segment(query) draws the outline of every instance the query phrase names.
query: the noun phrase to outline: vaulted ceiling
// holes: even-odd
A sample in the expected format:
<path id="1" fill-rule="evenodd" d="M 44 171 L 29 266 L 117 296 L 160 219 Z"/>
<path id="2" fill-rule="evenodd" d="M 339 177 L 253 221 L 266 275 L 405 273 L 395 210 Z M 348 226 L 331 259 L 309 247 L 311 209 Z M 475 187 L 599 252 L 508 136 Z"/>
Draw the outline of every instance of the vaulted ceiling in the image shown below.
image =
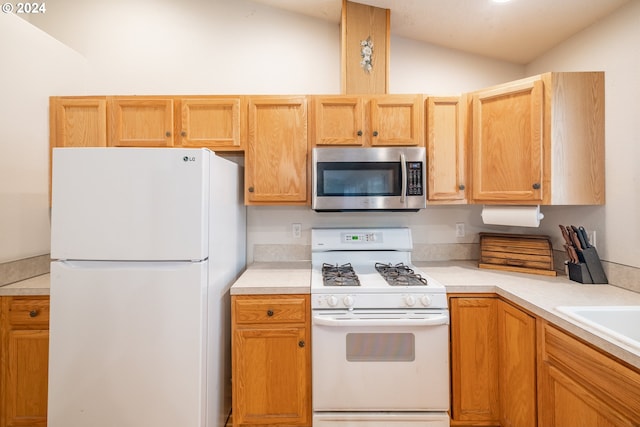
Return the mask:
<path id="1" fill-rule="evenodd" d="M 513 0 L 501 3 L 490 0 L 357 0 L 360 3 L 391 10 L 391 34 L 440 46 L 519 64 L 526 64 L 556 45 L 608 15 L 631 0 Z M 342 0 L 251 0 L 259 3 L 339 23 Z"/>

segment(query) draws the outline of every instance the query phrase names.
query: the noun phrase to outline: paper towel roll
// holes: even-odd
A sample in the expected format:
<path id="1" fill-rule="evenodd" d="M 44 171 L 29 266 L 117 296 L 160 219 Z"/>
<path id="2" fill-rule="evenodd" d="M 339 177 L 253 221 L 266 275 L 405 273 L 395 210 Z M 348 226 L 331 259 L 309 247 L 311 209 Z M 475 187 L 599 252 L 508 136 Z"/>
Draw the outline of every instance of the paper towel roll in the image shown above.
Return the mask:
<path id="1" fill-rule="evenodd" d="M 539 227 L 540 221 L 544 216 L 540 211 L 540 206 L 509 206 L 503 205 L 497 206 L 493 205 L 489 206 L 484 205 L 481 215 L 484 224 L 512 226 L 535 227 Z"/>

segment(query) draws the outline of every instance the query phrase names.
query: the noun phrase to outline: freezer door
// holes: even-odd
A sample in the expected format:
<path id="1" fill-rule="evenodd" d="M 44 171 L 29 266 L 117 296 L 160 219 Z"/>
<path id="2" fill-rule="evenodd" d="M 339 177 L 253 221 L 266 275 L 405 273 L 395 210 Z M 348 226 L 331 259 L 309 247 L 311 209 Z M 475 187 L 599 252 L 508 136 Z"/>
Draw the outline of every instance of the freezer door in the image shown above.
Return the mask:
<path id="1" fill-rule="evenodd" d="M 156 260 L 165 261 L 205 259 L 208 255 L 209 179 L 211 151 L 203 149 L 125 148 L 57 148 L 53 149 L 52 174 L 51 255 L 53 259 L 104 260 Z"/>
<path id="2" fill-rule="evenodd" d="M 216 426 L 207 423 L 206 417 L 219 418 L 212 414 L 206 415 L 207 328 L 217 326 L 208 324 L 207 307 L 207 262 L 189 263 L 139 263 L 53 262 L 51 268 L 51 296 L 48 427 L 111 427 L 115 426 L 194 427 Z M 208 364 L 213 368 L 217 359 L 212 354 Z"/>

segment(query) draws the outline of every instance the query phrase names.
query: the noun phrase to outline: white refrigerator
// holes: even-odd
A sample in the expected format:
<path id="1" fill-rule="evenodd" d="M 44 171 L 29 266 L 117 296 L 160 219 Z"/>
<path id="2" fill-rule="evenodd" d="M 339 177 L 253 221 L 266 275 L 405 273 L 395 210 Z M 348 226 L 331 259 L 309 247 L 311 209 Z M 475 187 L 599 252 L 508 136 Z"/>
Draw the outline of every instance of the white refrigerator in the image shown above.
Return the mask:
<path id="1" fill-rule="evenodd" d="M 51 301 L 49 366 L 48 427 L 223 427 L 230 410 L 230 286 L 246 266 L 246 211 L 242 199 L 242 167 L 205 149 L 151 148 L 55 148 L 52 156 L 51 267 Z"/>

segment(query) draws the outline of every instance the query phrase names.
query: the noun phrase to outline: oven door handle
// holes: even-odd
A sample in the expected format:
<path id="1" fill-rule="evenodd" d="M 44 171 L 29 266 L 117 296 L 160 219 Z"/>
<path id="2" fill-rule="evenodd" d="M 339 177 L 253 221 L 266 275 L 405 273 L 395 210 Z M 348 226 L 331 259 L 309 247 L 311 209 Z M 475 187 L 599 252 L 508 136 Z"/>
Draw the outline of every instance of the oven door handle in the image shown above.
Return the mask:
<path id="1" fill-rule="evenodd" d="M 324 316 L 313 316 L 313 324 L 316 325 L 336 327 L 347 326 L 371 326 L 375 327 L 390 326 L 436 326 L 449 324 L 449 317 L 445 314 L 432 317 L 415 319 L 407 318 L 396 318 L 352 319 L 340 319 Z"/>

